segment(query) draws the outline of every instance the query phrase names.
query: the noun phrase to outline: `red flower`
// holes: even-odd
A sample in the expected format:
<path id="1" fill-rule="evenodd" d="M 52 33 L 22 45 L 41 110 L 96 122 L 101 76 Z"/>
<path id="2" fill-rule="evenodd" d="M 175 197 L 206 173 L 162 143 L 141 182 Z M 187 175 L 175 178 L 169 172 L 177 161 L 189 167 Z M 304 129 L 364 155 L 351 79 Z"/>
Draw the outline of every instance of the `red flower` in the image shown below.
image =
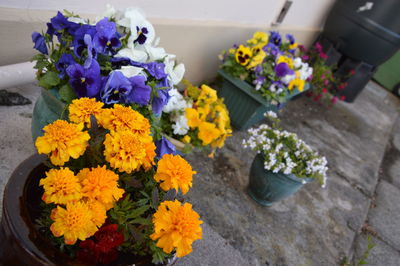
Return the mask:
<path id="1" fill-rule="evenodd" d="M 123 234 L 117 231 L 118 227 L 115 223 L 102 226 L 94 235 L 95 240 L 88 239 L 81 242 L 79 246 L 82 250 L 79 250 L 77 255 L 78 259 L 82 261 L 87 263 L 98 264 L 102 264 L 106 265 L 110 263 L 118 258 L 118 254 L 117 247 L 124 242 L 124 238 Z"/>
<path id="2" fill-rule="evenodd" d="M 320 58 L 327 59 L 328 57 L 324 52 L 320 52 L 319 54 Z"/>
<path id="3" fill-rule="evenodd" d="M 341 97 L 340 95 L 340 100 L 343 101 L 347 98 L 343 95 Z"/>
<path id="4" fill-rule="evenodd" d="M 327 88 L 323 88 L 322 92 L 324 93 L 328 93 L 328 92 Z"/>

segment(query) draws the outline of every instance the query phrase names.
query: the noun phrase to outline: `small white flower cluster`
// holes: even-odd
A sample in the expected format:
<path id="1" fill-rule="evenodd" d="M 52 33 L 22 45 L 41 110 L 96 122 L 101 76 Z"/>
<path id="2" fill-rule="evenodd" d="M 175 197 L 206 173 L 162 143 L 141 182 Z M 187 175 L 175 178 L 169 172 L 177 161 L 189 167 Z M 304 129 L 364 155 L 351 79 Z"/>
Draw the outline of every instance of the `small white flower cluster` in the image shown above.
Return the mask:
<path id="1" fill-rule="evenodd" d="M 186 100 L 178 90 L 174 88 L 168 91 L 170 98 L 167 104 L 163 107 L 163 112 L 168 113 L 173 113 L 171 116 L 171 120 L 175 123 L 172 125 L 173 133 L 176 135 L 186 135 L 189 130 L 188 122 L 185 113 L 185 108 L 192 108 L 192 103 L 190 100 Z"/>
<path id="2" fill-rule="evenodd" d="M 311 76 L 313 72 L 313 68 L 309 66 L 309 64 L 302 61 L 302 59 L 298 57 L 297 57 L 293 59 L 293 65 L 296 70 L 296 73 L 298 70 L 299 75 L 297 78 L 301 79 L 302 80 L 306 80 Z M 296 76 L 295 72 L 294 74 L 288 74 L 281 78 L 281 80 L 284 84 L 288 84 L 293 80 L 297 77 Z"/>
<path id="3" fill-rule="evenodd" d="M 318 179 L 322 186 L 325 187 L 327 177 L 326 173 L 328 169 L 327 165 L 327 161 L 325 157 L 319 156 L 317 152 L 313 151 L 310 146 L 300 139 L 299 139 L 297 135 L 284 130 L 279 130 L 272 128 L 264 124 L 256 128 L 252 128 L 248 130 L 250 137 L 242 142 L 245 148 L 250 148 L 258 153 L 262 153 L 265 157 L 264 168 L 275 173 L 281 172 L 285 174 L 292 174 L 300 178 L 314 178 Z M 265 113 L 266 117 L 276 118 L 276 114 L 272 112 Z"/>

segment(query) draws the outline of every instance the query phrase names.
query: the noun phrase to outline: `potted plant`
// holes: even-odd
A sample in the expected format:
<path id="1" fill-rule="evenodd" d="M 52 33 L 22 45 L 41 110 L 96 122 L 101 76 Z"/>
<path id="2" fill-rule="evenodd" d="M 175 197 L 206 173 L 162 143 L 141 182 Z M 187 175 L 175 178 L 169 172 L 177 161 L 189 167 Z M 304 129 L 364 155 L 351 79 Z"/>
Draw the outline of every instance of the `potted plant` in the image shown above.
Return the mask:
<path id="1" fill-rule="evenodd" d="M 68 120 L 57 120 L 44 127 L 44 135 L 37 138 L 35 144 L 39 154 L 47 155 L 48 159 L 36 155 L 21 164 L 10 179 L 5 189 L 1 232 L 4 234 L 3 244 L 0 261 L 34 265 L 52 264 L 59 265 L 133 265 L 147 265 L 152 263 L 166 263 L 175 256 L 180 257 L 187 255 L 192 251 L 192 242 L 202 237 L 201 221 L 190 203 L 183 203 L 177 199 L 177 193 L 186 194 L 192 185 L 192 176 L 196 173 L 183 158 L 162 148 L 157 155 L 149 120 L 132 108 L 116 104 L 111 108 L 104 108 L 104 103 L 97 101 L 93 98 L 82 97 L 73 101 L 69 108 Z M 15 251 L 22 251 L 19 255 L 15 257 Z"/>
<path id="2" fill-rule="evenodd" d="M 219 58 L 222 60 L 219 73 L 224 79 L 220 92 L 220 96 L 225 98 L 225 102 L 231 114 L 232 125 L 239 129 L 245 129 L 258 122 L 263 118 L 263 114 L 269 110 L 277 111 L 292 97 L 308 89 L 306 81 L 312 73 L 312 68 L 306 63 L 302 62 L 301 58 L 296 56 L 298 45 L 292 35 L 286 35 L 287 42 L 283 42 L 279 32 L 272 32 L 268 34 L 264 32 L 256 32 L 252 38 L 248 40 L 246 45 L 235 45 L 227 51 L 223 51 Z"/>
<path id="3" fill-rule="evenodd" d="M 223 147 L 226 139 L 232 132 L 230 124 L 230 120 L 229 113 L 222 99 L 218 98 L 216 90 L 204 84 L 199 87 L 194 86 L 189 82 L 184 79 L 185 89 L 181 92 L 176 89 L 169 90 L 170 100 L 164 107 L 161 120 L 161 126 L 163 134 L 166 134 L 173 142 L 180 141 L 181 152 L 189 152 L 195 147 L 200 149 L 207 148 L 211 148 L 211 152 L 209 156 L 213 157 L 216 149 Z"/>
<path id="4" fill-rule="evenodd" d="M 272 126 L 263 124 L 256 128 L 252 128 L 248 130 L 250 135 L 248 139 L 242 141 L 244 146 L 258 152 L 252 164 L 250 172 L 249 193 L 252 198 L 261 205 L 268 206 L 293 194 L 305 184 L 311 182 L 316 179 L 324 188 L 326 184 L 326 179 L 327 163 L 326 159 L 313 150 L 295 134 L 286 131 L 279 128 L 279 120 L 274 112 L 270 111 L 264 115 L 273 121 Z"/>
<path id="5" fill-rule="evenodd" d="M 299 46 L 300 56 L 304 62 L 308 62 L 309 64 L 313 66 L 313 74 L 309 77 L 308 81 L 310 85 L 310 90 L 305 94 L 310 97 L 315 101 L 324 103 L 330 106 L 334 104 L 339 100 L 343 101 L 346 99 L 345 96 L 336 96 L 347 87 L 347 83 L 342 81 L 342 78 L 336 77 L 334 73 L 337 69 L 337 65 L 328 65 L 327 62 L 328 56 L 323 52 L 323 48 L 319 42 L 316 42 L 313 46 L 308 49 L 301 45 Z M 351 76 L 354 72 L 350 72 L 348 75 L 343 78 L 343 80 L 347 79 L 347 76 Z"/>
<path id="6" fill-rule="evenodd" d="M 43 134 L 42 128 L 49 123 L 57 119 L 66 117 L 67 106 L 74 99 L 84 97 L 94 97 L 108 105 L 117 103 L 130 106 L 151 119 L 152 126 L 160 115 L 163 107 L 168 101 L 168 91 L 181 81 L 185 70 L 183 63 L 175 66 L 175 55 L 169 54 L 163 48 L 158 46 L 159 39 L 155 35 L 154 28 L 139 9 L 133 8 L 128 8 L 124 10 L 116 10 L 110 6 L 97 22 L 93 23 L 67 11 L 60 12 L 47 23 L 47 31 L 43 33 L 34 32 L 31 36 L 36 48 L 40 53 L 32 57 L 36 64 L 38 85 L 43 88 L 42 94 L 37 101 L 34 109 L 32 123 L 32 132 L 34 140 Z"/>

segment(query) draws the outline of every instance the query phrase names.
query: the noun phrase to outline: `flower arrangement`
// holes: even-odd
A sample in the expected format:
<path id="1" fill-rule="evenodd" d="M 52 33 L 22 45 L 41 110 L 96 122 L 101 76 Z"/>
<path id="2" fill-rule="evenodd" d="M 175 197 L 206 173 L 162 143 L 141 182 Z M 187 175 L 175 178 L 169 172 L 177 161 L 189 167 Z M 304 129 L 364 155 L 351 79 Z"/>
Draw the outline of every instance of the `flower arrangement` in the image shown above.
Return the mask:
<path id="1" fill-rule="evenodd" d="M 335 77 L 334 73 L 336 69 L 336 65 L 330 66 L 326 64 L 327 56 L 323 51 L 323 49 L 320 43 L 316 42 L 313 46 L 308 49 L 300 45 L 299 48 L 301 58 L 306 62 L 310 62 L 313 66 L 313 75 L 309 78 L 309 82 L 312 86 L 310 91 L 306 94 L 311 97 L 312 97 L 314 101 L 320 101 L 332 104 L 334 104 L 339 100 L 345 100 L 345 96 L 336 97 L 336 93 L 346 88 L 347 83 L 342 81 L 344 79 Z"/>
<path id="2" fill-rule="evenodd" d="M 76 98 L 86 97 L 95 98 L 108 105 L 117 103 L 131 106 L 148 117 L 152 114 L 160 115 L 163 107 L 168 101 L 168 91 L 181 81 L 185 70 L 183 64 L 175 64 L 175 55 L 166 53 L 165 49 L 157 46 L 159 41 L 155 36 L 154 28 L 139 9 L 133 8 L 118 11 L 109 5 L 107 11 L 96 23 L 92 23 L 68 11 L 60 12 L 47 23 L 47 31 L 43 33 L 33 32 L 32 37 L 34 47 L 41 53 L 32 57 L 36 62 L 37 78 L 41 87 L 52 90 L 64 103 L 69 103 Z"/>
<path id="3" fill-rule="evenodd" d="M 252 128 L 247 131 L 250 135 L 248 139 L 243 140 L 243 145 L 245 148 L 249 148 L 263 154 L 264 158 L 264 168 L 275 173 L 281 172 L 288 175 L 292 174 L 306 182 L 304 178 L 316 178 L 324 188 L 326 184 L 327 161 L 325 157 L 321 156 L 303 141 L 295 134 L 279 128 L 280 121 L 275 112 L 269 111 L 264 115 L 273 122 L 271 127 L 265 124 L 260 125 L 258 128 Z"/>
<path id="4" fill-rule="evenodd" d="M 182 149 L 186 151 L 193 147 L 203 148 L 209 145 L 212 149 L 211 157 L 213 156 L 215 149 L 223 147 L 226 139 L 232 132 L 230 122 L 229 113 L 221 98 L 218 98 L 216 90 L 206 85 L 199 87 L 194 86 L 189 82 L 184 80 L 186 87 L 182 93 L 176 89 L 170 90 L 170 100 L 163 110 L 162 121 L 162 126 L 163 130 L 167 135 L 188 145 Z"/>
<path id="5" fill-rule="evenodd" d="M 116 104 L 109 108 L 105 108 L 104 104 L 93 98 L 84 97 L 73 100 L 69 107 L 69 121 L 57 120 L 44 127 L 44 135 L 37 138 L 35 145 L 39 154 L 47 154 L 49 159 L 45 164 L 50 168 L 38 184 L 43 188 L 41 216 L 36 223 L 51 241 L 64 252 L 81 262 L 95 264 L 108 264 L 116 260 L 120 262 L 130 254 L 138 256 L 152 256 L 154 263 L 164 262 L 175 253 L 179 258 L 192 252 L 192 242 L 202 238 L 201 219 L 189 203 L 182 203 L 176 199 L 178 190 L 185 195 L 192 185 L 192 179 L 195 172 L 187 161 L 178 155 L 170 154 L 162 149 L 157 150 L 153 139 L 149 120 L 132 108 Z"/>
<path id="6" fill-rule="evenodd" d="M 233 77 L 239 78 L 253 85 L 255 90 L 259 92 L 266 100 L 273 102 L 285 102 L 287 98 L 292 92 L 295 87 L 301 92 L 304 88 L 306 81 L 312 74 L 313 70 L 308 63 L 303 62 L 301 58 L 297 56 L 298 46 L 293 36 L 289 34 L 286 35 L 286 42 L 283 41 L 281 35 L 277 32 L 270 32 L 270 34 L 263 32 L 255 32 L 252 38 L 248 40 L 246 44 L 235 45 L 227 51 L 223 51 L 219 58 L 222 60 L 221 68 Z"/>

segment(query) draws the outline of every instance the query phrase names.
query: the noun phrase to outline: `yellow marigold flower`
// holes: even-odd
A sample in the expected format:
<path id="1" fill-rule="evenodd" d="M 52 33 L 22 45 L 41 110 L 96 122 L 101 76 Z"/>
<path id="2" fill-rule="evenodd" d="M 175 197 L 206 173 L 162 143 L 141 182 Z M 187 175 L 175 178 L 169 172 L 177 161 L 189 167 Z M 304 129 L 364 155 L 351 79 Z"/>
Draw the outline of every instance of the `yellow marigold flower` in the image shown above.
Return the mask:
<path id="1" fill-rule="evenodd" d="M 250 48 L 242 45 L 240 45 L 238 49 L 236 51 L 235 56 L 236 62 L 244 66 L 248 64 L 252 56 L 252 52 Z"/>
<path id="2" fill-rule="evenodd" d="M 85 123 L 85 124 L 89 129 L 91 126 L 90 119 L 91 115 L 94 115 L 97 119 L 103 109 L 102 108 L 104 104 L 105 103 L 99 102 L 97 102 L 96 99 L 92 98 L 83 97 L 83 98 L 76 99 L 72 101 L 72 102 L 69 106 L 69 119 L 71 122 L 78 123 Z"/>
<path id="3" fill-rule="evenodd" d="M 192 176 L 197 173 L 192 170 L 191 165 L 184 159 L 179 155 L 165 154 L 158 163 L 157 171 L 154 178 L 157 182 L 163 182 L 159 185 L 163 190 L 167 191 L 174 188 L 177 192 L 179 187 L 184 195 L 186 194 L 192 186 Z"/>
<path id="4" fill-rule="evenodd" d="M 68 203 L 65 209 L 59 206 L 52 210 L 51 219 L 55 222 L 51 225 L 50 229 L 54 236 L 59 237 L 64 235 L 64 240 L 65 244 L 72 245 L 76 243 L 77 239 L 84 240 L 94 234 L 98 230 L 96 226 L 92 220 L 92 213 L 88 205 L 81 201 L 73 203 Z"/>
<path id="5" fill-rule="evenodd" d="M 282 62 L 287 63 L 287 65 L 290 67 L 288 68 L 294 69 L 294 66 L 293 59 L 289 57 L 285 56 L 279 56 L 278 61 L 277 59 L 277 64 L 282 63 Z"/>
<path id="6" fill-rule="evenodd" d="M 288 89 L 291 90 L 295 87 L 297 87 L 297 88 L 301 93 L 304 89 L 305 83 L 305 81 L 301 79 L 296 78 L 291 81 L 290 82 L 288 86 Z"/>
<path id="7" fill-rule="evenodd" d="M 56 121 L 44 127 L 44 136 L 38 137 L 35 144 L 39 154 L 50 154 L 50 160 L 55 165 L 64 165 L 65 162 L 69 161 L 70 157 L 75 159 L 81 156 L 85 152 L 90 136 L 86 131 L 81 132 L 84 126 L 83 124 L 75 124 L 62 120 L 56 120 Z"/>
<path id="8" fill-rule="evenodd" d="M 255 67 L 262 63 L 266 56 L 266 53 L 262 50 L 261 50 L 254 56 L 253 56 L 250 62 L 246 67 L 248 69 L 254 68 Z"/>
<path id="9" fill-rule="evenodd" d="M 267 44 L 269 39 L 269 37 L 267 33 L 263 32 L 255 32 L 252 39 L 248 40 L 247 42 L 250 44 L 259 44 L 263 46 Z"/>
<path id="10" fill-rule="evenodd" d="M 42 199 L 45 203 L 66 204 L 72 201 L 77 201 L 82 198 L 81 191 L 81 186 L 78 179 L 70 169 L 66 168 L 62 168 L 60 169 L 52 169 L 46 172 L 46 178 L 41 179 L 39 185 L 44 187 L 44 193 Z"/>
<path id="11" fill-rule="evenodd" d="M 150 135 L 150 124 L 147 118 L 146 118 L 141 114 L 130 107 L 125 107 L 119 104 L 114 104 L 114 107 L 110 109 L 104 109 L 102 113 L 100 114 L 99 119 L 99 124 L 103 127 L 112 131 L 116 131 L 127 130 L 145 135 Z"/>
<path id="12" fill-rule="evenodd" d="M 201 92 L 198 98 L 198 101 L 203 101 L 206 103 L 211 103 L 215 102 L 218 98 L 216 90 L 215 90 L 210 87 L 206 85 L 202 85 L 201 88 Z"/>
<path id="13" fill-rule="evenodd" d="M 201 122 L 200 117 L 199 119 L 199 114 L 196 109 L 191 108 L 187 108 L 185 109 L 185 113 L 188 123 L 188 124 L 191 128 L 195 128 L 199 126 Z"/>
<path id="14" fill-rule="evenodd" d="M 119 176 L 114 172 L 110 170 L 106 169 L 106 166 L 98 167 L 90 169 L 85 168 L 80 171 L 77 176 L 81 182 L 82 188 L 81 192 L 83 196 L 88 198 L 92 201 L 94 200 L 98 201 L 104 205 L 107 210 L 113 207 L 114 202 L 118 200 L 123 196 L 124 190 L 118 187 L 118 182 Z"/>
<path id="15" fill-rule="evenodd" d="M 184 143 L 190 143 L 191 139 L 192 138 L 188 135 L 186 135 L 180 140 Z"/>
<path id="16" fill-rule="evenodd" d="M 91 201 L 89 199 L 88 204 L 90 211 L 91 209 L 92 215 L 92 221 L 97 227 L 101 227 L 104 224 L 107 217 L 106 212 L 107 211 L 105 206 L 100 202 L 95 200 Z"/>
<path id="17" fill-rule="evenodd" d="M 182 257 L 192 252 L 192 244 L 195 240 L 202 239 L 202 229 L 200 225 L 202 222 L 198 213 L 193 210 L 191 203 L 186 203 L 182 206 L 179 201 L 175 200 L 176 201 L 166 201 L 162 202 L 153 216 L 154 232 L 150 237 L 153 240 L 158 240 L 156 244 L 158 247 L 162 248 L 164 252 L 171 253 L 175 247 L 176 249 L 177 257 Z"/>
<path id="18" fill-rule="evenodd" d="M 207 145 L 211 143 L 211 142 L 219 137 L 221 133 L 219 129 L 217 128 L 216 128 L 215 124 L 207 122 L 202 122 L 199 126 L 199 131 L 198 136 L 200 140 L 202 140 L 203 145 Z"/>
<path id="19" fill-rule="evenodd" d="M 142 166 L 146 171 L 154 164 L 155 148 L 152 137 L 148 135 L 146 136 L 129 131 L 114 132 L 113 131 L 106 135 L 104 143 L 105 147 L 104 153 L 106 160 L 110 163 L 111 167 L 115 168 L 122 172 L 130 173 L 137 170 Z"/>

